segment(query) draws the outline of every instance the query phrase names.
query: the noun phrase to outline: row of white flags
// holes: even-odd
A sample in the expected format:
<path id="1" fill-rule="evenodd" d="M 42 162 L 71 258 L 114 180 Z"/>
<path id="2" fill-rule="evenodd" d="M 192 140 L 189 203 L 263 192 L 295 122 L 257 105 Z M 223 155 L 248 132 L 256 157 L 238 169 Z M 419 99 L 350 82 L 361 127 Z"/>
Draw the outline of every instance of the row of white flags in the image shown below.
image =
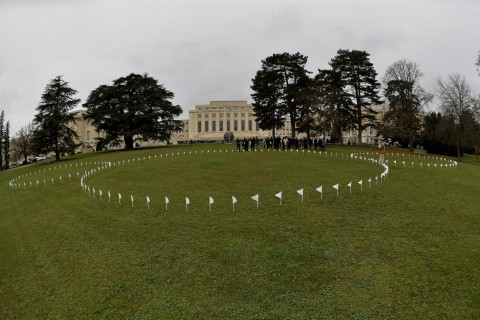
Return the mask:
<path id="1" fill-rule="evenodd" d="M 84 185 L 84 191 L 91 195 L 95 198 L 96 192 L 95 188 L 90 189 L 90 186 Z M 256 202 L 256 206 L 258 210 L 260 199 L 260 195 L 256 193 L 256 195 L 249 197 Z M 280 205 L 282 205 L 283 195 L 283 190 L 273 195 L 280 200 Z M 209 207 L 209 211 L 211 211 L 212 207 L 215 202 L 213 197 L 209 195 L 208 201 Z M 232 205 L 232 210 L 235 211 L 235 204 L 238 203 L 238 199 L 234 196 L 231 197 Z M 320 195 L 320 199 L 323 199 L 323 186 L 319 186 L 319 187 L 315 189 Z M 331 187 L 336 190 L 337 199 L 339 195 L 340 183 L 335 184 Z M 295 191 L 301 196 L 301 203 L 304 199 L 304 188 Z M 187 212 L 191 202 L 189 198 L 185 196 L 185 206 Z M 165 210 L 168 210 L 168 206 L 170 202 L 169 198 L 165 195 Z M 146 196 L 146 204 L 148 209 L 150 209 L 151 200 L 149 196 Z M 122 194 L 118 192 L 118 202 L 121 207 L 122 204 Z M 133 195 L 130 195 L 130 199 L 132 208 L 134 207 L 134 199 Z M 359 183 L 361 192 L 363 189 L 363 179 L 357 182 Z M 107 191 L 108 198 L 109 204 L 111 201 L 111 195 L 110 191 Z M 101 201 L 102 199 L 102 190 L 98 190 L 98 194 Z M 346 185 L 349 187 L 351 194 L 352 186 L 352 182 L 350 182 Z M 371 186 L 372 179 L 368 178 L 369 186 Z M 378 181 L 378 176 L 374 178 Z"/>

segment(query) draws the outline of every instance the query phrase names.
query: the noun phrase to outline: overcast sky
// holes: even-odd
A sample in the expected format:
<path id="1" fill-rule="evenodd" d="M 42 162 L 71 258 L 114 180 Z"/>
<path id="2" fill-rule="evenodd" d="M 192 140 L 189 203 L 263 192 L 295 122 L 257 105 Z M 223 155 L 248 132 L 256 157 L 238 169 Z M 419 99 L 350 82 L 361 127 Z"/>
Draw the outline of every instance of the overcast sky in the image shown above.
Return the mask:
<path id="1" fill-rule="evenodd" d="M 174 103 L 180 105 L 184 111 L 182 118 L 188 118 L 188 110 L 212 100 L 251 100 L 251 81 L 261 64 L 261 60 L 274 53 L 289 52 L 300 52 L 308 57 L 307 69 L 314 72 L 326 67 L 339 48 L 368 51 L 380 79 L 389 65 L 399 59 L 406 58 L 416 62 L 425 75 L 422 81 L 425 88 L 434 93 L 436 78 L 457 72 L 465 76 L 476 93 L 480 92 L 480 78 L 474 65 L 480 46 L 480 2 L 470 1 L 282 1 L 224 1 L 220 2 L 188 1 L 6 1 L 0 0 L 0 110 L 5 110 L 6 117 L 11 123 L 13 133 L 33 119 L 42 93 L 50 80 L 59 74 L 76 90 L 83 103 L 93 89 L 130 73 L 148 73 L 175 94 Z"/>

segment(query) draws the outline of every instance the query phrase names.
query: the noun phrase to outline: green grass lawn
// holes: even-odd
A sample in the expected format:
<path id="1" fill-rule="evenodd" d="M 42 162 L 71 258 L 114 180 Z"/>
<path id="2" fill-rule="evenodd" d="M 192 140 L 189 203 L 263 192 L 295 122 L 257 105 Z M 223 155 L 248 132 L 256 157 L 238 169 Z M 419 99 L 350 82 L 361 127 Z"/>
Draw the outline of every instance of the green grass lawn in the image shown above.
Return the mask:
<path id="1" fill-rule="evenodd" d="M 178 146 L 79 155 L 56 163 L 40 163 L 0 173 L 0 318 L 135 319 L 260 319 L 379 318 L 480 318 L 480 165 L 473 159 L 460 163 L 456 169 L 439 168 L 443 161 L 436 158 L 419 158 L 412 155 L 387 154 L 391 172 L 384 183 L 374 179 L 384 170 L 363 158 L 377 157 L 373 148 L 330 147 L 327 154 L 295 152 L 231 152 L 235 145 L 210 145 Z M 96 198 L 83 191 L 76 173 L 101 167 L 100 162 L 112 162 L 113 168 L 96 173 L 86 181 L 89 186 L 96 189 Z M 18 176 L 18 188 L 10 188 L 7 183 Z M 256 194 L 260 196 L 259 209 L 250 197 Z M 331 186 L 340 182 L 339 198 Z M 283 191 L 282 206 L 274 195 Z M 231 196 L 239 199 L 233 213 Z M 209 195 L 215 200 L 210 213 L 208 202 Z M 323 185 L 323 200 L 315 189 Z M 352 152 L 363 159 L 346 159 Z M 191 200 L 187 213 L 185 206 L 185 196 Z M 295 192 L 303 187 L 304 200 Z M 166 195 L 170 201 L 166 212 L 164 199 Z M 118 193 L 122 193 L 122 206 L 118 202 Z M 134 207 L 130 206 L 130 195 L 134 196 Z M 146 195 L 152 200 L 147 210 Z M 98 189 L 103 191 L 102 202 L 98 195 Z M 108 204 L 107 190 L 113 197 Z M 360 188 L 358 180 L 363 180 L 363 192 Z M 351 195 L 347 186 L 350 181 L 352 185 Z"/>

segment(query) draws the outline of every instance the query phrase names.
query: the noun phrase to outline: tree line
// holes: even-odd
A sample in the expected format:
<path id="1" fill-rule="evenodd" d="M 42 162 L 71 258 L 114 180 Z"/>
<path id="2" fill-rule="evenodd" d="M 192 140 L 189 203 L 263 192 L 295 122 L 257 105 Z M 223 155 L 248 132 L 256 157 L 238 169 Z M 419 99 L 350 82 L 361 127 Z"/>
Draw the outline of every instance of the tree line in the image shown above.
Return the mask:
<path id="1" fill-rule="evenodd" d="M 479 97 L 474 96 L 464 76 L 457 74 L 450 74 L 446 79 L 438 78 L 436 85 L 436 95 L 426 91 L 420 84 L 423 73 L 415 62 L 404 59 L 395 62 L 388 67 L 381 81 L 377 81 L 377 73 L 367 51 L 340 49 L 330 62 L 328 69 L 320 69 L 314 74 L 305 68 L 308 57 L 298 53 L 291 54 L 286 52 L 269 56 L 261 61 L 261 68 L 256 73 L 251 86 L 254 111 L 262 130 L 271 130 L 274 137 L 276 130 L 283 127 L 287 117 L 291 121 L 293 138 L 297 132 L 305 132 L 308 138 L 312 135 L 329 136 L 331 142 L 343 142 L 342 132 L 353 130 L 357 131 L 357 143 L 362 144 L 362 131 L 369 127 L 375 128 L 384 137 L 388 137 L 401 142 L 412 150 L 418 144 L 422 144 L 431 152 L 462 156 L 465 151 L 470 152 L 474 145 L 480 145 L 479 114 Z M 427 113 L 424 108 L 436 99 L 440 108 L 441 113 Z M 378 121 L 373 106 L 380 104 L 386 105 L 386 112 Z M 476 62 L 480 74 L 480 52 Z"/>
<path id="2" fill-rule="evenodd" d="M 251 85 L 254 113 L 262 130 L 272 130 L 272 134 L 284 126 L 286 118 L 290 119 L 293 137 L 299 132 L 305 133 L 309 139 L 312 135 L 329 136 L 331 142 L 343 142 L 342 132 L 352 130 L 357 131 L 357 142 L 362 143 L 362 131 L 368 127 L 375 127 L 381 135 L 399 141 L 413 149 L 416 144 L 422 144 L 428 152 L 453 155 L 460 157 L 466 152 L 480 152 L 479 97 L 475 97 L 464 76 L 457 74 L 449 74 L 446 79 L 437 78 L 436 94 L 429 93 L 420 84 L 423 74 L 415 62 L 403 59 L 390 64 L 380 82 L 369 53 L 365 51 L 340 49 L 331 60 L 327 69 L 320 69 L 314 74 L 306 69 L 308 57 L 299 53 L 278 53 L 261 60 L 261 68 L 256 72 Z M 87 110 L 85 116 L 103 135 L 96 139 L 96 148 L 100 150 L 109 147 L 116 147 L 123 143 L 127 149 L 132 149 L 136 140 L 168 140 L 172 132 L 181 130 L 181 122 L 174 119 L 182 113 L 181 107 L 172 103 L 174 94 L 147 74 L 132 74 L 93 89 L 82 106 Z M 78 145 L 78 137 L 73 126 L 78 121 L 77 114 L 71 111 L 80 104 L 77 93 L 60 75 L 48 83 L 42 95 L 33 121 L 22 127 L 10 142 L 9 122 L 5 122 L 3 110 L 0 119 L 0 170 L 8 168 L 11 148 L 15 160 L 22 159 L 26 162 L 29 155 L 53 152 L 58 161 L 63 153 L 73 152 Z M 379 122 L 373 106 L 384 103 L 387 110 Z M 437 99 L 440 112 L 425 112 L 425 107 Z M 475 63 L 480 76 L 480 52 Z"/>

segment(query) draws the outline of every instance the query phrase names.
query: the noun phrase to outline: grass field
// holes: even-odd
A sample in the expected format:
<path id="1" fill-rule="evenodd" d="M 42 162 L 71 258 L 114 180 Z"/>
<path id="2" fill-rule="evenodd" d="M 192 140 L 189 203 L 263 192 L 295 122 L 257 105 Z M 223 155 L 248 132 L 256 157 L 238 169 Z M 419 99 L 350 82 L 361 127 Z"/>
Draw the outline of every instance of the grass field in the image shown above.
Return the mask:
<path id="1" fill-rule="evenodd" d="M 194 145 L 77 155 L 57 163 L 40 163 L 0 173 L 0 318 L 5 319 L 87 319 L 98 318 L 121 319 L 301 319 L 440 318 L 469 319 L 480 318 L 480 162 L 470 160 L 460 163 L 456 169 L 440 168 L 445 162 L 436 158 L 415 158 L 411 155 L 389 154 L 390 174 L 385 182 L 375 181 L 383 170 L 363 158 L 376 157 L 372 148 L 330 147 L 327 154 L 284 152 L 231 153 L 232 145 Z M 86 183 L 97 191 L 95 198 L 82 190 L 77 174 L 94 168 L 98 171 Z M 116 163 L 111 169 L 98 170 L 103 162 Z M 259 209 L 250 197 L 256 194 L 260 196 Z M 7 183 L 16 177 L 17 188 L 10 188 Z M 339 198 L 331 186 L 340 182 Z M 324 189 L 323 200 L 315 189 L 321 185 Z M 282 206 L 274 195 L 283 191 Z M 233 213 L 231 196 L 239 199 Z M 210 213 L 208 201 L 210 195 L 215 200 Z M 346 159 L 352 152 L 363 159 Z M 187 213 L 185 206 L 185 196 L 191 200 Z M 304 187 L 304 201 L 296 191 Z M 146 196 L 151 197 L 150 210 L 146 206 Z M 166 212 L 164 196 L 170 199 Z M 122 206 L 118 202 L 118 193 L 122 193 Z M 107 191 L 111 191 L 112 199 L 108 202 Z M 351 195 L 347 186 L 352 181 Z M 97 193 L 103 191 L 102 202 Z M 364 182 L 360 192 L 359 179 Z M 130 194 L 135 200 L 132 208 Z"/>

